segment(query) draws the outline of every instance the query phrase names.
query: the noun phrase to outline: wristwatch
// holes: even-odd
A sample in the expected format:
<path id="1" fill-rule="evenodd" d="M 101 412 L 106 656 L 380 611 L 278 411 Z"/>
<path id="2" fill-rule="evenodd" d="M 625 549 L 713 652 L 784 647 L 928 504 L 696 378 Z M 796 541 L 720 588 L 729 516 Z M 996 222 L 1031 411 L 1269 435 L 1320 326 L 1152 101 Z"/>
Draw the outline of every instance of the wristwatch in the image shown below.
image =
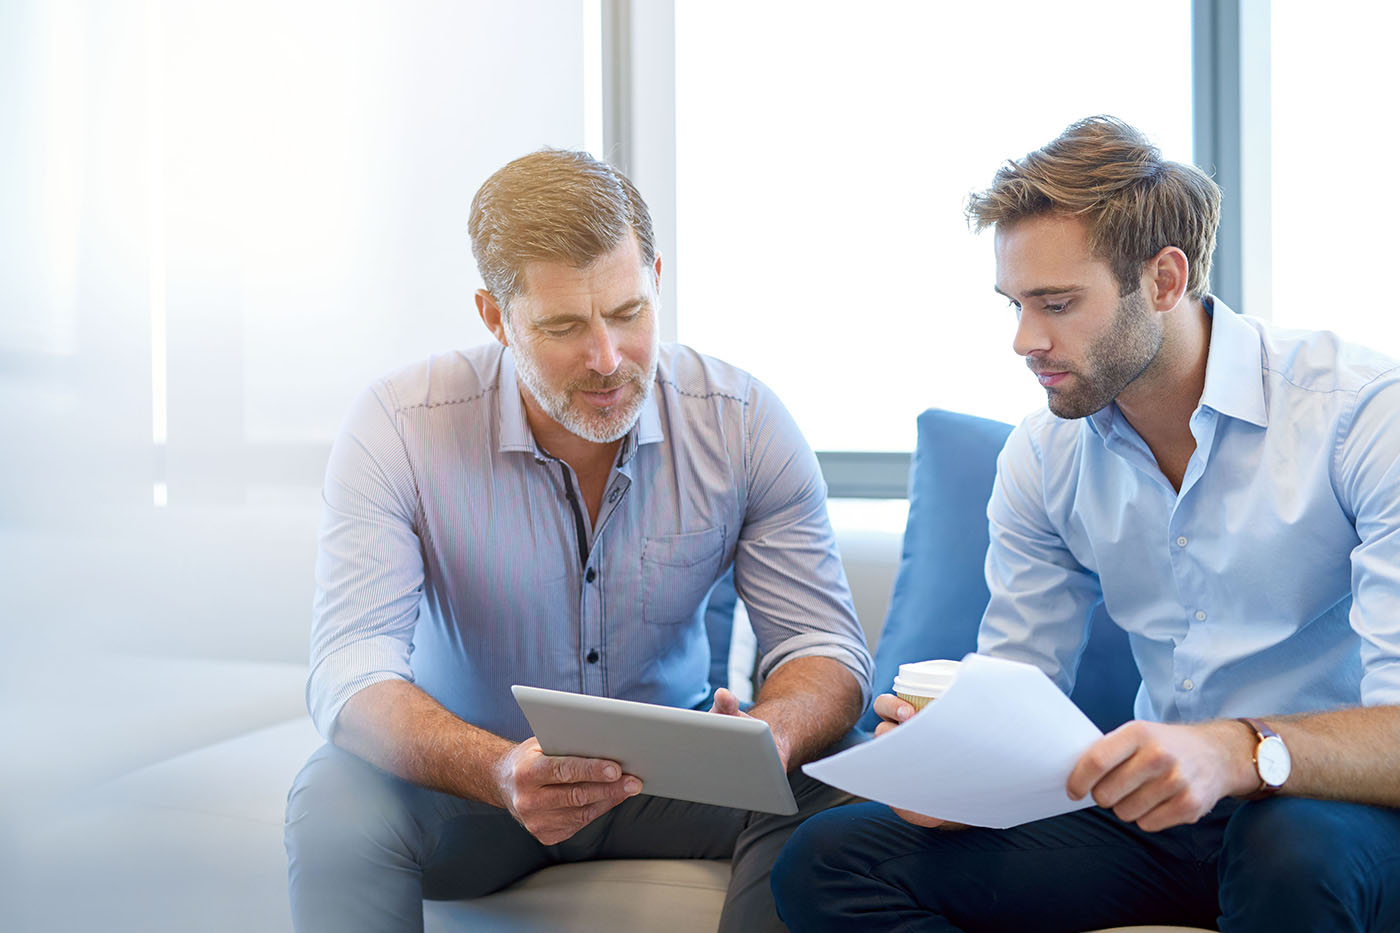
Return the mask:
<path id="1" fill-rule="evenodd" d="M 1281 737 L 1265 723 L 1255 718 L 1241 717 L 1237 721 L 1244 723 L 1254 732 L 1258 739 L 1253 755 L 1253 762 L 1261 783 L 1259 788 L 1245 799 L 1253 800 L 1270 796 L 1277 792 L 1289 776 L 1291 769 L 1291 756 Z"/>

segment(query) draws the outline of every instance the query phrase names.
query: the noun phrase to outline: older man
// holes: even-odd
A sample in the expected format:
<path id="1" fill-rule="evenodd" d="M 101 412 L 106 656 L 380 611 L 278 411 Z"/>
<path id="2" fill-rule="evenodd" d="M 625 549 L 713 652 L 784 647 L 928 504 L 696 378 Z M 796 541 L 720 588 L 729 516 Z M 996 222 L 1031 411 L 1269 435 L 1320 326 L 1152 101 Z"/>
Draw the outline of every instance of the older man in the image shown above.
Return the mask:
<path id="1" fill-rule="evenodd" d="M 734 872 L 722 926 L 735 930 L 779 928 L 767 882 L 768 867 L 797 820 L 648 797 L 642 784 L 612 761 L 544 755 L 508 691 L 515 682 L 689 708 L 709 702 L 709 648 L 702 622 L 708 592 L 731 565 L 759 641 L 763 684 L 749 715 L 768 721 L 784 765 L 794 768 L 846 734 L 868 700 L 870 664 L 826 514 L 825 489 L 815 458 L 779 401 L 749 374 L 680 346 L 658 346 L 657 300 L 661 269 L 646 205 L 626 177 L 581 152 L 540 151 L 504 166 L 483 185 L 472 204 L 469 234 L 486 287 L 476 294 L 477 310 L 498 343 L 434 357 L 376 382 L 355 404 L 334 446 L 325 483 L 308 698 L 313 718 L 328 741 L 299 774 L 289 799 L 286 834 L 293 913 L 298 930 L 421 929 L 423 898 L 467 898 L 492 892 L 547 864 L 594 858 L 733 857 Z M 840 799 L 813 780 L 793 777 L 802 817 Z M 720 689 L 713 704 L 718 713 L 742 715 L 732 695 Z"/>

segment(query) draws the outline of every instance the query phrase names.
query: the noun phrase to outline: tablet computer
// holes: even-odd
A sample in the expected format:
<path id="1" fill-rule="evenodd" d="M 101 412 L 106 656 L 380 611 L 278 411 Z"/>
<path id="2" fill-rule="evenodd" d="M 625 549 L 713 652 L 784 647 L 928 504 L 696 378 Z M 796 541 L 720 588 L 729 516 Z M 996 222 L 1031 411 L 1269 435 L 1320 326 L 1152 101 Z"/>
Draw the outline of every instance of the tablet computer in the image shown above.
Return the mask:
<path id="1" fill-rule="evenodd" d="M 511 688 L 545 754 L 608 759 L 618 762 L 626 772 L 643 780 L 643 794 L 786 815 L 798 812 L 767 723 L 760 720 L 519 685 Z"/>

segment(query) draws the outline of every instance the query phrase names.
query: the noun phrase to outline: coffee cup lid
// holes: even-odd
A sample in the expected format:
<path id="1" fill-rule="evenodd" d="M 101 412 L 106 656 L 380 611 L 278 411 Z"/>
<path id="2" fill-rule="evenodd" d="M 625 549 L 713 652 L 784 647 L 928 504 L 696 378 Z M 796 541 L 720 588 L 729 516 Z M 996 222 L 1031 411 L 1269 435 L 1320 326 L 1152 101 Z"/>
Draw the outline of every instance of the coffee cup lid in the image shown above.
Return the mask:
<path id="1" fill-rule="evenodd" d="M 951 660 L 936 659 L 919 662 L 901 664 L 895 682 L 895 687 L 897 691 L 922 695 L 930 691 L 941 693 L 947 689 L 956 676 L 960 662 Z"/>

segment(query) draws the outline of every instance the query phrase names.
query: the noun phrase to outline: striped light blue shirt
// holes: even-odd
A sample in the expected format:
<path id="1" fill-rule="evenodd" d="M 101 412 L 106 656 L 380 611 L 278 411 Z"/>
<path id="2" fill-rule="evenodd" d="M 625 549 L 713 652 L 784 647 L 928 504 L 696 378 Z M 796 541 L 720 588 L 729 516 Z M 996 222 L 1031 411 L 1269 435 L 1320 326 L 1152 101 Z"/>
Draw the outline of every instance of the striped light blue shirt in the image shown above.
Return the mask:
<path id="1" fill-rule="evenodd" d="M 1160 472 L 1152 453 L 1114 404 L 1082 421 L 1064 421 L 1042 410 L 1013 431 L 1001 456 L 989 514 L 992 534 L 986 569 L 992 595 L 979 636 L 979 652 L 1036 663 L 1067 691 L 1073 684 L 1089 611 L 1101 597 L 1114 620 L 1127 631 L 1143 682 L 1134 711 L 1141 720 L 1186 721 L 1400 703 L 1400 372 L 1395 361 L 1320 332 L 1289 332 L 1234 313 L 1216 300 L 1203 395 L 1189 425 L 1197 443 L 1178 493 Z"/>
<path id="2" fill-rule="evenodd" d="M 328 738 L 345 700 L 370 684 L 391 679 L 411 680 L 463 720 L 516 741 L 531 734 L 508 689 L 513 682 L 687 708 L 705 701 L 710 654 L 702 617 L 708 590 L 731 563 L 759 643 L 761 675 L 796 657 L 830 656 L 852 671 L 868 700 L 871 662 L 854 610 L 825 506 L 825 487 L 815 457 L 777 397 L 745 372 L 681 346 L 662 346 L 655 384 L 637 423 L 623 440 L 595 525 L 568 498 L 579 485 L 570 468 L 537 446 L 527 422 L 510 351 L 494 344 L 432 358 L 377 382 L 357 399 L 333 447 L 325 480 L 307 703 L 317 727 Z"/>

